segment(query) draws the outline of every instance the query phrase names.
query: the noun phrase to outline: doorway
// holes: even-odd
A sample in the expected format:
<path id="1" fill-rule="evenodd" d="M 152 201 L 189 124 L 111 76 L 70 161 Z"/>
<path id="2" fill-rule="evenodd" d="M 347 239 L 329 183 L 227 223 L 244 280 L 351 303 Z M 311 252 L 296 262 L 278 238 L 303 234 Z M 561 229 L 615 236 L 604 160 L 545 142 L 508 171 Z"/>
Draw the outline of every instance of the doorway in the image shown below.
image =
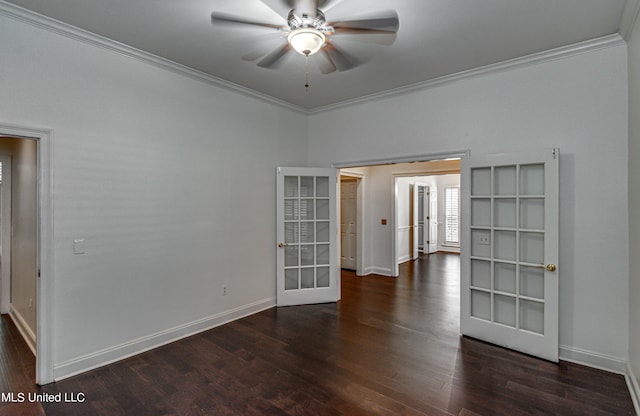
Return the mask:
<path id="1" fill-rule="evenodd" d="M 0 159 L 3 169 L 2 191 L 1 216 L 2 244 L 0 248 L 0 276 L 2 280 L 0 297 L 2 313 L 9 315 L 32 352 L 36 353 L 36 336 L 37 332 L 36 319 L 37 306 L 36 302 L 37 262 L 37 142 L 28 138 L 0 138 Z"/>
<path id="2" fill-rule="evenodd" d="M 403 214 L 406 224 L 399 224 L 398 216 L 401 211 L 398 207 L 398 187 L 396 181 L 400 177 L 403 182 L 407 178 L 434 175 L 460 174 L 460 154 L 426 157 L 418 162 L 409 161 L 405 162 L 379 161 L 357 164 L 349 164 L 345 167 L 339 166 L 341 176 L 357 176 L 360 180 L 357 197 L 357 226 L 356 239 L 357 251 L 360 255 L 357 260 L 361 265 L 357 271 L 357 275 L 378 274 L 388 276 L 397 276 L 399 271 L 397 262 L 399 250 L 407 242 L 407 260 L 410 256 L 408 246 L 415 223 L 410 224 L 408 211 Z M 428 250 L 433 252 L 437 250 L 436 239 L 429 240 L 431 245 Z M 436 221 L 430 221 L 431 234 L 435 235 L 437 231 Z M 410 194 L 407 181 L 406 197 L 408 210 Z M 405 227 L 403 237 L 399 237 L 399 227 Z"/>
<path id="3" fill-rule="evenodd" d="M 11 169 L 3 172 L 10 172 L 10 197 L 2 198 L 5 205 L 9 199 L 11 208 L 4 208 L 4 214 L 11 213 L 9 231 L 2 233 L 2 245 L 0 263 L 0 305 L 4 312 L 8 310 L 9 314 L 36 357 L 36 368 L 33 376 L 35 383 L 42 385 L 53 381 L 53 368 L 51 360 L 51 329 L 49 324 L 51 314 L 49 298 L 51 283 L 52 234 L 51 187 L 51 131 L 10 125 L 0 124 L 0 153 L 10 157 Z M 3 216 L 3 227 L 5 232 L 7 216 Z M 10 270 L 8 279 L 2 277 Z M 10 243 L 5 238 L 11 237 Z"/>
<path id="4" fill-rule="evenodd" d="M 450 241 L 447 237 L 450 232 L 452 219 L 459 220 L 459 210 L 455 210 L 455 216 L 449 212 L 448 201 L 446 197 L 448 189 L 459 189 L 460 183 L 460 171 L 455 173 L 422 174 L 418 176 L 406 176 L 406 174 L 394 174 L 395 181 L 396 231 L 397 236 L 396 243 L 398 256 L 396 260 L 398 264 L 417 259 L 420 253 L 433 253 L 437 251 L 443 251 L 459 253 L 459 241 Z M 424 165 L 424 169 L 432 169 L 442 163 L 437 161 Z"/>
<path id="5" fill-rule="evenodd" d="M 341 175 L 340 184 L 340 226 L 341 268 L 344 269 L 356 271 L 358 258 L 357 251 L 358 243 L 357 245 L 358 216 L 357 212 L 358 206 L 357 200 L 358 190 L 360 183 L 360 178 L 346 175 Z"/>

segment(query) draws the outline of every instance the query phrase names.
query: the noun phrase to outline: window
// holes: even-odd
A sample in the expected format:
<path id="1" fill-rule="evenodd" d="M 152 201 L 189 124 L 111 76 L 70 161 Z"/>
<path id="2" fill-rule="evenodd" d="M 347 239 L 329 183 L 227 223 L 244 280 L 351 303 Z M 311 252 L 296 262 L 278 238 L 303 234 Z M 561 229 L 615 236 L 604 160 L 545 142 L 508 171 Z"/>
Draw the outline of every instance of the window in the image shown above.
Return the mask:
<path id="1" fill-rule="evenodd" d="M 445 238 L 444 245 L 460 245 L 459 235 L 460 201 L 460 187 L 445 187 Z"/>

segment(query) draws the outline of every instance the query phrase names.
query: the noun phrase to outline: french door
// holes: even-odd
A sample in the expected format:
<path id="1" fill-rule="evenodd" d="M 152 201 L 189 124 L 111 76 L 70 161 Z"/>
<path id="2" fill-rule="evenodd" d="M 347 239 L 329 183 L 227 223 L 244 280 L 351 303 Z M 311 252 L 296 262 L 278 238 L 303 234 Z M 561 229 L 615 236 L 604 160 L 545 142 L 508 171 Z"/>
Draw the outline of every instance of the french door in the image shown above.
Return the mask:
<path id="1" fill-rule="evenodd" d="M 336 177 L 336 169 L 310 168 L 298 168 L 278 167 L 277 175 L 277 306 L 284 306 L 317 303 L 334 302 L 339 299 L 339 277 L 337 264 Z"/>
<path id="2" fill-rule="evenodd" d="M 461 168 L 462 207 L 461 276 L 461 330 L 462 334 L 556 362 L 558 361 L 558 205 L 559 191 L 558 180 L 559 154 L 556 148 L 519 154 L 477 155 L 462 159 Z"/>

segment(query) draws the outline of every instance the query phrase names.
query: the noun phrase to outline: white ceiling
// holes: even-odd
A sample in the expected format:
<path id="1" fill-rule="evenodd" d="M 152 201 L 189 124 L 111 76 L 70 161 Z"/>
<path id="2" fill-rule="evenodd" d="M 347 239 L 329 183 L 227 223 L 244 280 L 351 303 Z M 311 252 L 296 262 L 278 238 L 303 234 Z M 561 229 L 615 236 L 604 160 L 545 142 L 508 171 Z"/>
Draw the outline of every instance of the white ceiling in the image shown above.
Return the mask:
<path id="1" fill-rule="evenodd" d="M 237 28 L 212 26 L 210 16 L 212 11 L 245 16 L 249 19 L 284 25 L 284 17 L 290 8 L 285 0 L 10 0 L 13 4 L 228 81 L 305 109 L 313 109 L 411 85 L 453 74 L 617 33 L 620 29 L 626 0 L 376 0 L 333 0 L 325 13 L 328 21 L 355 18 L 382 11 L 396 10 L 400 23 L 395 43 L 389 47 L 360 41 L 361 36 L 334 37 L 333 42 L 363 63 L 348 71 L 321 75 L 312 55 L 310 59 L 310 89 L 305 91 L 305 58 L 291 52 L 278 69 L 266 69 L 241 58 L 257 48 L 268 52 L 287 42 L 270 29 L 247 26 Z"/>

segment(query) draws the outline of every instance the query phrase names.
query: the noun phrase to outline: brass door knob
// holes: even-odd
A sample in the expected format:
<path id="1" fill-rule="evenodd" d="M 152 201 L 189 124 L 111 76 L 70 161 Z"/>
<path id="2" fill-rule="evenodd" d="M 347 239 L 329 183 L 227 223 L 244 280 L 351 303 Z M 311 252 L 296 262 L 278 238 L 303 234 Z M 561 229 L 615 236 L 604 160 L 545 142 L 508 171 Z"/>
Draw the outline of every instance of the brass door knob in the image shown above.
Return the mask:
<path id="1" fill-rule="evenodd" d="M 557 268 L 555 264 L 547 264 L 549 265 L 545 265 L 547 266 L 545 267 L 547 271 L 552 272 L 556 271 Z"/>
<path id="2" fill-rule="evenodd" d="M 278 242 L 278 247 L 281 248 L 285 247 L 287 244 L 285 243 L 280 242 L 279 244 Z"/>

